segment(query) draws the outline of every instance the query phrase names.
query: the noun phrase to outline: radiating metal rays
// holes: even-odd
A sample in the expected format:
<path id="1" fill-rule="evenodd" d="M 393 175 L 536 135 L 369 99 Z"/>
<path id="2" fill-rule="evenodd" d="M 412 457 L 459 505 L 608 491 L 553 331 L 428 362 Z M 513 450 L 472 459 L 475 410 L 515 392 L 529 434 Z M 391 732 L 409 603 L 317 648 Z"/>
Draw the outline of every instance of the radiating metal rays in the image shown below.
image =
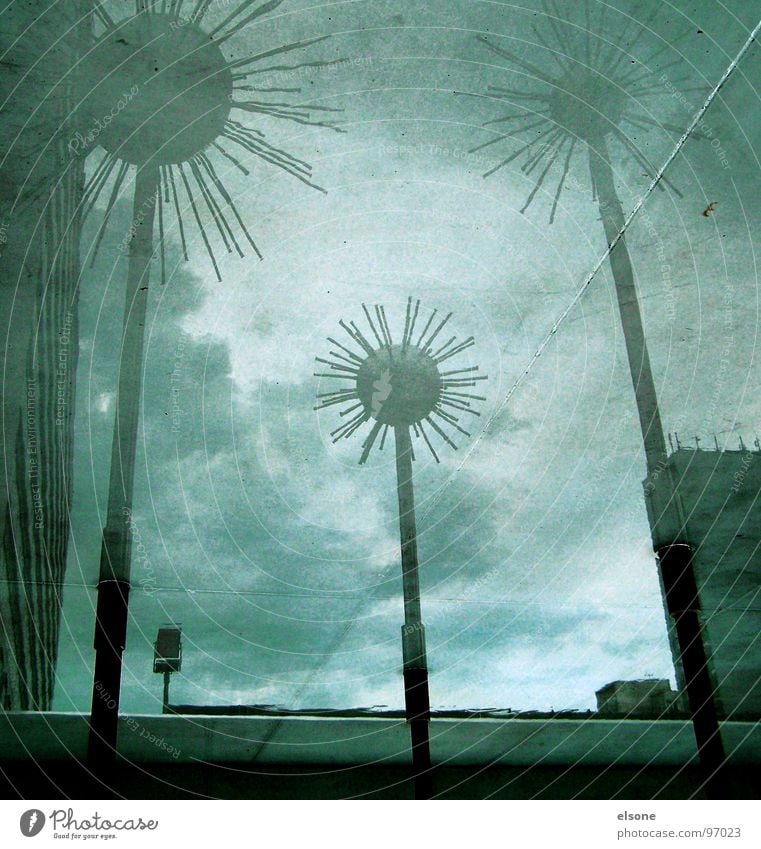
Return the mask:
<path id="1" fill-rule="evenodd" d="M 230 119 L 226 122 L 223 134 L 220 138 L 238 146 L 268 163 L 274 165 L 307 185 L 324 193 L 326 190 L 311 181 L 312 169 L 308 163 L 268 143 L 261 132 L 245 126 L 237 121 Z M 217 142 L 214 146 L 230 159 L 237 161 Z"/>
<path id="2" fill-rule="evenodd" d="M 630 53 L 650 30 L 660 7 L 656 6 L 644 20 L 618 35 L 615 42 L 605 39 L 605 6 L 599 15 L 593 15 L 590 0 L 584 2 L 582 19 L 575 23 L 555 2 L 544 2 L 544 27 L 535 29 L 538 44 L 553 57 L 553 64 L 542 68 L 490 37 L 478 36 L 482 44 L 536 84 L 534 91 L 503 86 L 489 86 L 486 93 L 471 96 L 506 102 L 511 110 L 482 125 L 497 135 L 473 147 L 471 153 L 516 139 L 519 144 L 483 175 L 490 176 L 516 160 L 521 160 L 521 171 L 527 175 L 538 173 L 521 211 L 526 212 L 548 181 L 557 180 L 551 193 L 550 224 L 554 220 L 579 142 L 595 149 L 600 138 L 609 135 L 616 139 L 649 175 L 653 176 L 657 169 L 629 136 L 655 127 L 680 136 L 684 129 L 667 122 L 660 122 L 635 109 L 637 102 L 664 94 L 664 86 L 653 79 L 652 64 L 688 32 L 652 51 L 641 61 L 636 61 Z M 684 61 L 679 58 L 657 68 L 660 73 Z M 686 81 L 686 77 L 679 76 L 668 79 L 673 86 Z M 677 189 L 664 178 L 665 183 L 678 195 Z"/>
<path id="3" fill-rule="evenodd" d="M 434 308 L 423 325 L 420 316 L 421 301 L 409 297 L 407 303 L 400 340 L 395 342 L 383 305 L 361 305 L 367 327 L 367 334 L 354 322 L 338 322 L 348 338 L 342 342 L 328 336 L 331 347 L 326 357 L 316 357 L 316 362 L 328 369 L 314 372 L 317 378 L 346 382 L 337 389 L 318 393 L 315 411 L 338 406 L 341 423 L 329 433 L 333 443 L 349 438 L 371 420 L 372 425 L 362 444 L 360 464 L 365 464 L 376 442 L 383 451 L 390 428 L 411 429 L 416 439 L 420 439 L 436 462 L 440 461 L 432 439 L 434 434 L 453 449 L 458 448 L 449 434 L 457 432 L 469 437 L 462 415 L 481 416 L 476 404 L 486 399 L 469 391 L 488 377 L 479 373 L 479 366 L 440 369 L 440 365 L 475 345 L 473 336 L 459 342 L 455 335 L 443 341 L 443 333 L 453 313 L 442 316 Z"/>
<path id="4" fill-rule="evenodd" d="M 261 16 L 275 10 L 282 4 L 285 0 L 274 0 L 258 5 L 258 0 L 244 0 L 237 8 L 223 19 L 209 34 L 219 39 L 228 38 Z M 199 21 L 207 12 L 213 0 L 199 0 L 194 13 L 193 19 Z M 252 6 L 258 6 L 251 12 L 247 12 Z"/>
<path id="5" fill-rule="evenodd" d="M 328 128 L 339 132 L 343 132 L 335 123 L 310 119 L 311 112 L 327 112 L 336 113 L 342 110 L 334 108 L 321 106 L 307 106 L 303 104 L 290 104 L 279 102 L 245 101 L 233 101 L 233 108 L 243 111 L 262 114 L 280 118 L 304 125 Z"/>
<path id="6" fill-rule="evenodd" d="M 199 24 L 215 5 L 215 0 L 166 0 L 134 0 L 135 14 L 169 15 L 187 22 Z M 217 40 L 230 37 L 258 18 L 277 9 L 286 0 L 273 0 L 263 3 L 258 0 L 243 0 L 222 20 L 214 28 L 210 33 Z M 99 0 L 91 0 L 93 13 L 106 26 L 114 26 L 115 22 Z M 253 5 L 257 7 L 253 11 L 249 11 Z"/>
<path id="7" fill-rule="evenodd" d="M 183 258 L 188 261 L 188 251 L 186 233 L 189 216 L 202 240 L 217 278 L 221 280 L 219 265 L 208 231 L 210 227 L 216 231 L 227 252 L 243 257 L 244 253 L 240 239 L 244 239 L 260 259 L 261 253 L 249 231 L 233 199 L 218 174 L 215 167 L 206 154 L 200 154 L 187 162 L 159 167 L 160 183 L 156 186 L 153 202 L 157 208 L 158 235 L 157 246 L 160 259 L 162 284 L 166 282 L 166 215 L 174 215 Z M 104 187 L 112 176 L 111 191 L 91 248 L 91 265 L 95 263 L 116 203 L 128 184 L 129 166 L 106 154 L 95 170 L 85 191 L 85 217 L 91 214 Z"/>
<path id="8" fill-rule="evenodd" d="M 215 160 L 228 163 L 245 175 L 250 175 L 249 161 L 252 156 L 289 174 L 313 189 L 326 191 L 312 180 L 312 165 L 270 142 L 262 131 L 232 118 L 232 111 L 344 132 L 337 124 L 324 116 L 341 111 L 327 106 L 314 106 L 282 96 L 301 93 L 300 87 L 285 85 L 251 85 L 254 75 L 292 73 L 332 65 L 343 60 L 297 62 L 289 65 L 273 65 L 269 60 L 301 50 L 326 39 L 327 35 L 286 44 L 232 61 L 221 60 L 218 66 L 198 61 L 204 69 L 196 85 L 204 86 L 227 74 L 232 92 L 222 105 L 228 115 L 202 149 L 175 157 L 176 161 L 161 161 L 161 154 L 146 148 L 145 159 L 160 162 L 160 182 L 156 189 L 158 244 L 163 283 L 166 279 L 165 238 L 170 231 L 178 233 L 184 260 L 188 260 L 189 235 L 198 232 L 218 281 L 222 277 L 215 242 L 221 242 L 221 250 L 241 256 L 248 247 L 260 258 L 262 254 L 248 229 Z M 92 10 L 101 32 L 99 42 L 142 19 L 145 26 L 129 32 L 164 33 L 204 33 L 198 27 L 203 23 L 206 28 L 206 42 L 217 45 L 244 29 L 247 25 L 282 6 L 284 0 L 263 3 L 245 0 L 234 7 L 224 6 L 212 24 L 206 24 L 215 10 L 215 0 L 159 0 L 134 3 L 135 16 L 116 20 L 95 0 Z M 87 217 L 107 202 L 91 250 L 92 263 L 97 257 L 115 205 L 126 185 L 133 182 L 136 160 L 135 149 L 129 149 L 129 133 L 124 133 L 125 139 L 97 138 L 105 150 L 85 188 L 83 216 Z M 177 59 L 193 61 L 195 46 L 185 53 L 177 46 Z M 149 118 L 162 128 L 157 116 L 162 110 L 160 102 Z M 179 145 L 168 129 L 165 146 Z"/>

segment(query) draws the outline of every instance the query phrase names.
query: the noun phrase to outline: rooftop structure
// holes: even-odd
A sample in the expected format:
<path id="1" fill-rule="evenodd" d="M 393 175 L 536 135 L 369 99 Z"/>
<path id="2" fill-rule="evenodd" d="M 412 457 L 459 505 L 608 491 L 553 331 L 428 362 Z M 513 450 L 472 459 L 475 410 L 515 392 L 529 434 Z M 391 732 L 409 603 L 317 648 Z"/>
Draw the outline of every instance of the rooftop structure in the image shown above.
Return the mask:
<path id="1" fill-rule="evenodd" d="M 680 694 L 672 689 L 668 679 L 640 679 L 628 681 L 615 681 L 605 685 L 596 692 L 598 717 L 607 717 L 650 718 L 654 719 L 665 718 L 686 712 L 684 706 L 680 704 Z"/>

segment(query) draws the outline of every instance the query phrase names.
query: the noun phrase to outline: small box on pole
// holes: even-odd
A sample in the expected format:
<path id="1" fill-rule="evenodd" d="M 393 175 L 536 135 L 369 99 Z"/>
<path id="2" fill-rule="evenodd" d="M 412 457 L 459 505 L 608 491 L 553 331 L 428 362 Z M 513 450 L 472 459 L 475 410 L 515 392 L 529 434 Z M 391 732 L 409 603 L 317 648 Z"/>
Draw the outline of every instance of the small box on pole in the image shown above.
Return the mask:
<path id="1" fill-rule="evenodd" d="M 182 658 L 181 627 L 177 625 L 159 627 L 155 645 L 153 669 L 154 673 L 171 673 L 180 671 Z"/>

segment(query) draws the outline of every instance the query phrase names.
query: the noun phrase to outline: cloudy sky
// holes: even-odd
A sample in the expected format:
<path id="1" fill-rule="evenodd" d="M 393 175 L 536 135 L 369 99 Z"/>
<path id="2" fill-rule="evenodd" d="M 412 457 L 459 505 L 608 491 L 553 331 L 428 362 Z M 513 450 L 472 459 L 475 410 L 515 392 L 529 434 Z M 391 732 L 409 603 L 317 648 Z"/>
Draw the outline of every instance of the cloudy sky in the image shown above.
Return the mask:
<path id="1" fill-rule="evenodd" d="M 595 689 L 614 679 L 674 676 L 642 494 L 644 459 L 612 282 L 605 264 L 506 405 L 502 402 L 606 248 L 585 154 L 577 148 L 552 226 L 547 223 L 557 181 L 548 178 L 525 213 L 520 212 L 542 169 L 525 174 L 519 157 L 487 179 L 483 175 L 524 143 L 514 138 L 468 153 L 496 135 L 482 125 L 510 109 L 497 99 L 478 97 L 491 85 L 546 92 L 546 85 L 483 47 L 482 34 L 557 76 L 553 23 L 538 2 L 354 0 L 322 4 L 292 0 L 229 41 L 225 54 L 232 59 L 302 38 L 332 36 L 302 54 L 310 60 L 348 59 L 334 67 L 305 69 L 287 78 L 310 104 L 339 108 L 343 133 L 244 114 L 241 120 L 312 165 L 325 195 L 239 150 L 250 176 L 220 157 L 214 163 L 263 252 L 263 260 L 224 253 L 217 283 L 196 227 L 189 225 L 190 262 L 183 262 L 177 226 L 168 218 L 166 286 L 152 276 L 146 353 L 144 410 L 134 508 L 133 590 L 122 704 L 124 711 L 160 711 L 161 681 L 150 669 L 156 629 L 170 620 L 183 623 L 184 666 L 172 685 L 172 701 L 198 704 L 273 703 L 290 707 L 401 706 L 401 584 L 393 454 L 377 452 L 360 468 L 360 438 L 330 444 L 338 413 L 315 410 L 314 356 L 326 354 L 340 319 L 360 321 L 362 302 L 384 304 L 393 329 L 401 330 L 407 296 L 419 297 L 426 309 L 453 310 L 454 333 L 478 341 L 458 362 L 489 374 L 477 437 L 441 451 L 441 466 L 420 450 L 415 469 L 422 593 L 434 707 L 593 708 Z M 705 115 L 704 139 L 689 139 L 667 173 L 677 190 L 654 191 L 627 232 L 666 431 L 736 449 L 740 435 L 750 444 L 761 428 L 761 374 L 757 362 L 759 290 L 753 238 L 759 231 L 759 170 L 758 47 L 754 45 Z M 98 257 L 82 278 L 74 513 L 55 708 L 88 710 L 90 700 L 94 593 L 106 499 L 126 264 L 119 246 L 133 221 L 130 184 L 121 193 Z M 748 37 L 758 8 L 752 0 L 661 3 L 645 34 L 631 44 L 636 21 L 649 20 L 652 3 L 618 0 L 608 6 L 593 0 L 589 43 L 620 46 L 651 72 L 655 92 L 637 107 L 658 124 L 685 128 Z M 651 178 L 621 144 L 610 143 L 618 190 L 626 211 L 646 192 Z M 658 125 L 629 136 L 651 163 L 665 163 L 679 135 Z M 87 221 L 82 254 L 89 252 L 103 209 Z M 577 25 L 584 26 L 583 5 L 563 3 Z M 214 3 L 211 16 L 224 17 L 230 4 Z"/>

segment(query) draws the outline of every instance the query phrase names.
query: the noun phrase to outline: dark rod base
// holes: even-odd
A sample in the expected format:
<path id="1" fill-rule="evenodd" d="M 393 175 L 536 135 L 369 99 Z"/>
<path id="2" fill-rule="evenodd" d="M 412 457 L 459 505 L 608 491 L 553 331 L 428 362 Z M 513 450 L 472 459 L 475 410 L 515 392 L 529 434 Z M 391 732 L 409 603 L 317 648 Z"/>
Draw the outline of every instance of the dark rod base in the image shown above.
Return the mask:
<path id="1" fill-rule="evenodd" d="M 711 798 L 731 798 L 731 787 L 724 778 L 726 760 L 717 713 L 713 688 L 706 655 L 699 615 L 699 594 L 694 573 L 691 548 L 684 544 L 674 544 L 659 549 L 658 557 L 669 615 L 673 618 L 678 641 L 687 694 L 700 761 L 706 776 L 704 784 L 707 795 Z"/>
<path id="2" fill-rule="evenodd" d="M 129 589 L 129 582 L 109 580 L 99 582 L 94 646 L 96 650 L 92 702 L 88 743 L 88 765 L 98 774 L 109 767 L 115 761 L 117 737 L 122 664 L 122 656 L 126 639 Z"/>
<path id="3" fill-rule="evenodd" d="M 431 799 L 433 794 L 429 740 L 429 730 L 427 721 L 415 720 L 409 723 L 412 751 L 414 793 L 416 800 Z"/>
<path id="4" fill-rule="evenodd" d="M 406 716 L 410 728 L 415 799 L 430 799 L 433 795 L 429 738 L 429 729 L 430 709 L 427 668 L 412 668 L 404 670 Z"/>

